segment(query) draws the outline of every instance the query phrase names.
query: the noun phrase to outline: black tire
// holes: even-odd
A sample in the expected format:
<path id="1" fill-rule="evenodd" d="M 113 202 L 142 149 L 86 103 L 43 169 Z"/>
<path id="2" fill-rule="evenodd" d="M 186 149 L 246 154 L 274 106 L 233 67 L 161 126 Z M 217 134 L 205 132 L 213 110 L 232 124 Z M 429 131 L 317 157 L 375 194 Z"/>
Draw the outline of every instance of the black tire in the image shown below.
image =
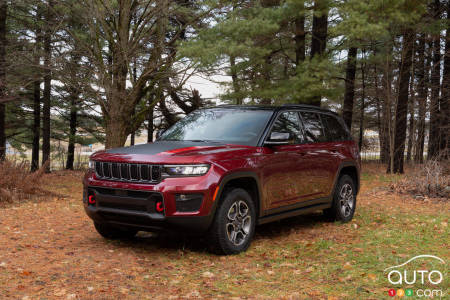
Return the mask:
<path id="1" fill-rule="evenodd" d="M 212 249 L 215 253 L 228 255 L 240 253 L 248 249 L 254 236 L 256 221 L 256 207 L 250 195 L 244 189 L 236 188 L 225 190 L 221 203 L 217 208 L 214 220 L 209 231 L 209 242 L 211 243 Z M 236 210 L 240 210 L 238 214 Z M 231 219 L 235 216 L 234 220 Z"/>
<path id="2" fill-rule="evenodd" d="M 344 223 L 352 220 L 356 207 L 356 191 L 355 184 L 352 178 L 348 175 L 342 175 L 339 180 L 334 192 L 333 197 L 332 207 L 324 210 L 324 215 L 328 221 L 339 221 Z"/>
<path id="3" fill-rule="evenodd" d="M 105 224 L 94 222 L 95 229 L 96 229 L 99 234 L 103 237 L 107 239 L 130 239 L 134 237 L 138 231 L 130 228 L 119 227 L 115 227 Z"/>

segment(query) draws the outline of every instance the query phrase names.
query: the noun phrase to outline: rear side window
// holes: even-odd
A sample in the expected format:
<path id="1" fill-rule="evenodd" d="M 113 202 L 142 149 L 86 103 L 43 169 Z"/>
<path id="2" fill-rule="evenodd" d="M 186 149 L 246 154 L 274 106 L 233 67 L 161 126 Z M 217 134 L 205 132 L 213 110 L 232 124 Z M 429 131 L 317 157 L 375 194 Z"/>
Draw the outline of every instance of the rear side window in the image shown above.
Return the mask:
<path id="1" fill-rule="evenodd" d="M 302 137 L 298 115 L 296 112 L 284 112 L 279 115 L 272 128 L 271 132 L 289 133 L 293 144 L 297 144 L 302 142 Z"/>
<path id="2" fill-rule="evenodd" d="M 300 112 L 303 122 L 305 134 L 306 143 L 325 142 L 327 141 L 327 138 L 324 132 L 324 129 L 320 118 L 318 114 L 317 113 L 309 112 Z"/>
<path id="3" fill-rule="evenodd" d="M 344 141 L 349 139 L 348 136 L 347 132 L 342 125 L 338 120 L 336 117 L 329 115 L 322 114 L 321 116 L 325 129 L 329 141 Z"/>

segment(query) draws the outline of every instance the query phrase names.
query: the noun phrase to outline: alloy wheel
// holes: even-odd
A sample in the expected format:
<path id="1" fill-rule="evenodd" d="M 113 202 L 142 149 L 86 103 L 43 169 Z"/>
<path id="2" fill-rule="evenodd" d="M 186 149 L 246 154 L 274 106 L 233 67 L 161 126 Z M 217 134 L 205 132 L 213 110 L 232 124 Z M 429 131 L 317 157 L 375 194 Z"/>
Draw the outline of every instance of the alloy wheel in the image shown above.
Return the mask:
<path id="1" fill-rule="evenodd" d="M 342 215 L 346 218 L 351 214 L 354 206 L 354 196 L 352 187 L 350 184 L 346 183 L 341 188 L 339 195 L 340 199 L 339 198 Z"/>
<path id="2" fill-rule="evenodd" d="M 240 200 L 236 200 L 231 206 L 227 214 L 227 219 L 226 228 L 227 236 L 230 242 L 237 246 L 242 245 L 246 240 L 251 230 L 252 220 L 249 207 L 244 201 Z"/>

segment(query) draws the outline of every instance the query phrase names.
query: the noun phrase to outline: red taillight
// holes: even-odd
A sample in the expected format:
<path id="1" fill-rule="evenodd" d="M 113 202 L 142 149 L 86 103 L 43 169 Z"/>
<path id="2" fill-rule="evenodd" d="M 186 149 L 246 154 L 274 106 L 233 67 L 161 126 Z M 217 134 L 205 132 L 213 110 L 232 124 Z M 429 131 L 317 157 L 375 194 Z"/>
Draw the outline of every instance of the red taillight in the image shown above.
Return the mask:
<path id="1" fill-rule="evenodd" d="M 162 212 L 164 211 L 164 205 L 162 201 L 158 201 L 156 204 L 156 211 L 161 213 Z"/>
<path id="2" fill-rule="evenodd" d="M 95 196 L 93 195 L 89 195 L 88 199 L 88 203 L 92 205 L 94 205 L 96 203 Z"/>

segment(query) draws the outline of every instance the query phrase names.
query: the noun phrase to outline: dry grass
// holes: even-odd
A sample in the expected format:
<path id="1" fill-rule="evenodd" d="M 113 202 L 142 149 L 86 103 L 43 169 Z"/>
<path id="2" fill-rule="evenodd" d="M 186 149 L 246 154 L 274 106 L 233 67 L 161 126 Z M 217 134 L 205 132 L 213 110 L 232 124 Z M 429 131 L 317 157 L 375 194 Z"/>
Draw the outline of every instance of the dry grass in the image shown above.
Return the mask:
<path id="1" fill-rule="evenodd" d="M 10 202 L 14 199 L 19 198 L 27 198 L 33 195 L 39 194 L 43 191 L 40 187 L 40 181 L 44 172 L 46 164 L 37 171 L 33 173 L 29 173 L 30 167 L 27 162 L 18 162 L 7 160 L 0 163 L 0 203 L 5 202 Z"/>

